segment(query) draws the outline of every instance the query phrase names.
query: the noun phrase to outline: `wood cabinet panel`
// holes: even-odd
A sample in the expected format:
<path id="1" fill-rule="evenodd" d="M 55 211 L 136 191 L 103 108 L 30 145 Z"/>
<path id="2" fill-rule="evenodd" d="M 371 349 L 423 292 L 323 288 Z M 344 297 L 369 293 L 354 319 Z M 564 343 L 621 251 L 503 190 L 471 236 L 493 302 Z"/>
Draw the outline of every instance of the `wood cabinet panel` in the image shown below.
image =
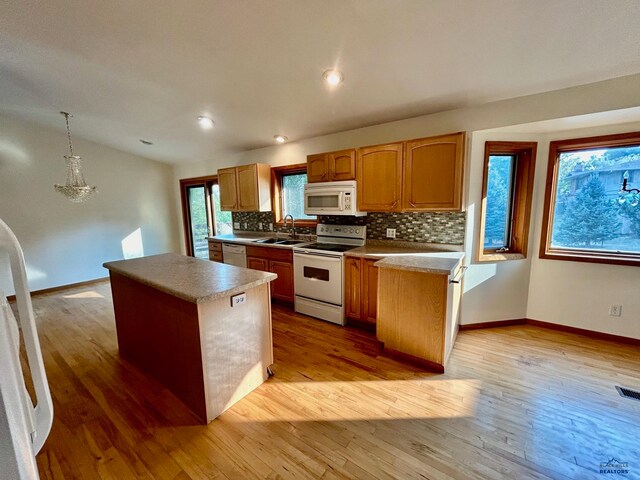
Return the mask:
<path id="1" fill-rule="evenodd" d="M 218 169 L 218 181 L 220 193 L 220 200 L 221 210 L 228 211 L 233 211 L 237 209 L 237 200 L 236 177 L 236 169 L 233 168 Z"/>
<path id="2" fill-rule="evenodd" d="M 269 260 L 269 271 L 278 275 L 277 279 L 271 282 L 271 297 L 277 299 L 290 302 L 293 302 L 294 298 L 293 264 L 288 262 L 277 261 Z"/>
<path id="3" fill-rule="evenodd" d="M 462 210 L 462 192 L 465 138 L 464 133 L 459 133 L 411 141 L 406 143 L 404 162 L 403 198 L 402 205 L 403 210 L 414 211 Z"/>
<path id="4" fill-rule="evenodd" d="M 380 303 L 378 307 L 377 330 L 377 339 L 384 343 L 384 348 L 394 353 L 398 352 L 406 356 L 423 362 L 437 371 L 444 371 L 445 349 L 445 330 L 446 320 L 448 275 L 432 274 L 387 268 L 381 268 L 379 272 Z"/>
<path id="5" fill-rule="evenodd" d="M 253 165 L 249 165 L 237 167 L 237 181 L 238 209 L 241 211 L 259 211 L 258 192 L 258 182 L 257 165 Z"/>
<path id="6" fill-rule="evenodd" d="M 362 278 L 360 264 L 361 266 L 361 258 L 346 257 L 344 263 L 345 273 L 345 317 L 352 319 L 359 320 L 361 319 L 362 309 Z"/>
<path id="7" fill-rule="evenodd" d="M 269 270 L 268 260 L 261 258 L 247 256 L 247 268 L 268 272 Z"/>
<path id="8" fill-rule="evenodd" d="M 272 298 L 289 302 L 293 302 L 294 298 L 293 259 L 293 250 L 269 247 L 247 246 L 246 248 L 248 268 L 276 273 L 279 277 L 271 283 L 271 296 Z"/>
<path id="9" fill-rule="evenodd" d="M 317 154 L 307 156 L 307 179 L 309 183 L 329 181 L 329 159 L 327 153 Z"/>
<path id="10" fill-rule="evenodd" d="M 388 212 L 401 210 L 402 185 L 403 143 L 385 145 L 360 148 L 357 152 L 356 171 L 357 175 L 358 211 L 371 211 Z"/>
<path id="11" fill-rule="evenodd" d="M 287 262 L 293 262 L 293 253 L 291 249 L 268 247 L 250 246 L 246 246 L 246 252 L 247 256 L 263 258 L 270 260 L 282 261 Z"/>
<path id="12" fill-rule="evenodd" d="M 350 149 L 337 152 L 332 152 L 327 155 L 328 159 L 329 177 L 330 181 L 337 181 L 356 180 L 356 154 L 355 149 Z"/>
<path id="13" fill-rule="evenodd" d="M 271 201 L 270 166 L 265 164 L 252 164 L 243 166 L 222 169 L 218 170 L 218 180 L 220 188 L 221 209 L 225 211 L 271 211 Z"/>
<path id="14" fill-rule="evenodd" d="M 209 251 L 209 260 L 214 261 L 221 263 L 223 263 L 223 256 L 222 252 L 218 252 L 210 250 Z"/>
<path id="15" fill-rule="evenodd" d="M 375 324 L 377 317 L 377 303 L 378 281 L 378 267 L 374 266 L 378 259 L 362 259 L 362 295 L 363 299 L 362 318 L 363 321 Z"/>

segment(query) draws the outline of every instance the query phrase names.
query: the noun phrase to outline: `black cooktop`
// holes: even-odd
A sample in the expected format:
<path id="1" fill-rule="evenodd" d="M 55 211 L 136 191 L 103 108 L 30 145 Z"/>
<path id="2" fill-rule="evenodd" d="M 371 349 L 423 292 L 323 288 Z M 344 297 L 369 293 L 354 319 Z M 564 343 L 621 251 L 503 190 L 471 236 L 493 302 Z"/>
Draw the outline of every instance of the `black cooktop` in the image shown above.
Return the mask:
<path id="1" fill-rule="evenodd" d="M 303 249 L 316 250 L 336 252 L 344 252 L 358 247 L 351 245 L 332 244 L 322 243 L 314 243 L 312 244 L 306 245 L 300 248 Z"/>

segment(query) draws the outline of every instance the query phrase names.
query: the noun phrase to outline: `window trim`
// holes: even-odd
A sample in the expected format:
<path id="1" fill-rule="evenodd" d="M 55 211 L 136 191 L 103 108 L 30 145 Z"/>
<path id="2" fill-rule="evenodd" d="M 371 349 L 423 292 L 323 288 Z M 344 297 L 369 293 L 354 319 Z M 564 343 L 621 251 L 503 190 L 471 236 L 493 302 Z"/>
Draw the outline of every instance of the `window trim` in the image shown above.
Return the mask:
<path id="1" fill-rule="evenodd" d="M 271 184 L 272 206 L 275 219 L 275 226 L 284 226 L 282 215 L 282 202 L 281 198 L 282 192 L 282 177 L 286 175 L 302 173 L 307 174 L 307 163 L 298 163 L 300 164 L 295 164 L 276 167 L 271 167 Z M 295 222 L 296 226 L 309 227 L 314 227 L 318 224 L 318 220 L 300 219 L 296 219 Z"/>
<path id="2" fill-rule="evenodd" d="M 555 205 L 556 191 L 556 181 L 560 154 L 565 152 L 603 148 L 623 147 L 633 145 L 640 145 L 640 131 L 627 133 L 551 141 L 549 147 L 549 154 L 540 245 L 539 258 L 543 259 L 631 266 L 640 266 L 640 253 L 634 254 L 619 253 L 613 254 L 606 252 L 591 251 L 583 249 L 564 248 L 551 248 L 550 245 L 553 222 L 551 205 Z"/>
<path id="3" fill-rule="evenodd" d="M 486 141 L 485 148 L 483 174 L 478 251 L 477 262 L 490 262 L 525 259 L 527 256 L 531 218 L 532 203 L 537 147 L 537 142 L 493 141 Z M 512 198 L 510 209 L 510 223 L 509 250 L 505 252 L 499 252 L 495 249 L 485 249 L 484 244 L 486 219 L 489 159 L 494 155 L 506 155 L 515 156 L 513 177 Z"/>

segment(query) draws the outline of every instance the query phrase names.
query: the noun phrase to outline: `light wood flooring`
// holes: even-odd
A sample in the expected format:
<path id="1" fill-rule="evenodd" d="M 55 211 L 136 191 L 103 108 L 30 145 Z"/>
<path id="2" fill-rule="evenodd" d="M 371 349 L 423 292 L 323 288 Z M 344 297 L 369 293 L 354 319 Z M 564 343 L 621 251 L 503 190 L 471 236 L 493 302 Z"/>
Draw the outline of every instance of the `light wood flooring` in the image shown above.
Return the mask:
<path id="1" fill-rule="evenodd" d="M 430 374 L 379 355 L 373 335 L 300 316 L 280 307 L 274 307 L 275 376 L 206 427 L 200 426 L 186 408 L 158 384 L 119 359 L 109 285 L 105 283 L 33 298 L 55 407 L 54 429 L 37 459 L 42 478 L 123 479 L 138 478 L 177 479 L 221 478 L 491 479 L 640 478 L 640 402 L 621 398 L 613 387 L 617 384 L 640 389 L 640 357 L 638 348 L 530 326 L 519 326 L 460 332 L 445 375 Z M 631 464 L 627 477 L 600 475 L 599 464 L 613 458 Z"/>

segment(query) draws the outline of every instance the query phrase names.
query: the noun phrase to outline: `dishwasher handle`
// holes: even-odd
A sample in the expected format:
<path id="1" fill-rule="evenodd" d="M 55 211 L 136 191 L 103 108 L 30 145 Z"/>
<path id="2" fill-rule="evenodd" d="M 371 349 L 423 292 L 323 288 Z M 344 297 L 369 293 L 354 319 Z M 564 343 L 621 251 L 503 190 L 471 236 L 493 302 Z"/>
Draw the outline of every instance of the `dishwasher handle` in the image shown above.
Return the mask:
<path id="1" fill-rule="evenodd" d="M 246 247 L 242 245 L 223 243 L 223 255 L 225 253 L 224 252 L 233 253 L 237 253 L 242 254 L 246 252 Z"/>

